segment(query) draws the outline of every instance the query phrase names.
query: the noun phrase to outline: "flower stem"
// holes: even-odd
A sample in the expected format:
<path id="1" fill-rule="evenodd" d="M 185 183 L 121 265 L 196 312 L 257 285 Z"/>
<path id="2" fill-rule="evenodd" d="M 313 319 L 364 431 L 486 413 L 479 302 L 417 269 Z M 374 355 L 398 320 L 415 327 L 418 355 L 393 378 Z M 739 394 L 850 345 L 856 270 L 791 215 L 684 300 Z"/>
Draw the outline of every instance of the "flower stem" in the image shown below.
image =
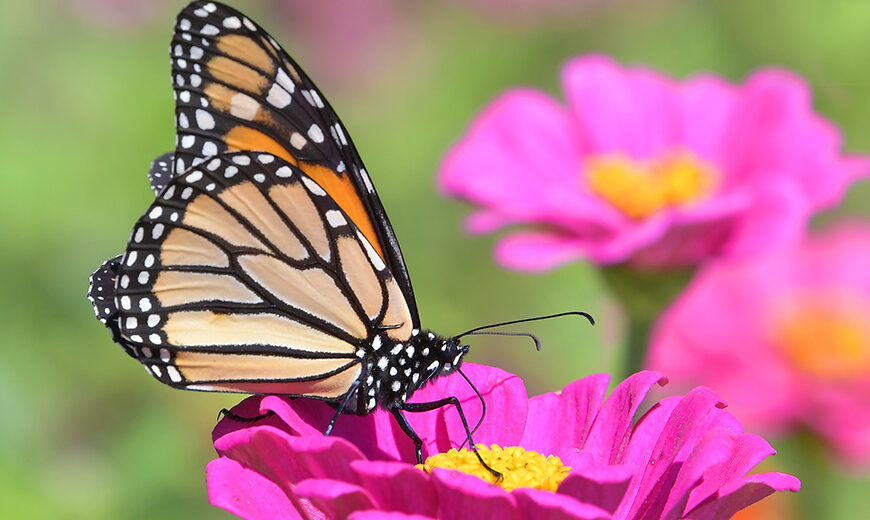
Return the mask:
<path id="1" fill-rule="evenodd" d="M 627 377 L 643 368 L 651 329 L 659 315 L 685 287 L 691 279 L 695 269 L 645 270 L 623 264 L 607 267 L 602 270 L 605 282 L 617 297 L 626 315 L 627 325 L 626 349 L 623 361 L 623 376 Z"/>

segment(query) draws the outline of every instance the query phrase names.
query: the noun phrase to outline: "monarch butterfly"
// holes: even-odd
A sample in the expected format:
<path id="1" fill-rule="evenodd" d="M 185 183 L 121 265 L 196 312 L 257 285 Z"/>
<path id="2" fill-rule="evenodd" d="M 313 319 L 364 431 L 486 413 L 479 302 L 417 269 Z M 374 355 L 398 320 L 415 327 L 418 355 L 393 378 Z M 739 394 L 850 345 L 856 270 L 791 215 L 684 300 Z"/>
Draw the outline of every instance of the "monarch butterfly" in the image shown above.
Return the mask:
<path id="1" fill-rule="evenodd" d="M 412 286 L 397 239 L 374 187 L 345 128 L 319 90 L 273 38 L 243 14 L 216 2 L 196 1 L 184 8 L 177 18 L 170 48 L 177 134 L 175 151 L 156 158 L 148 174 L 156 198 L 134 227 L 124 254 L 108 260 L 92 275 L 88 294 L 99 320 L 109 328 L 114 340 L 161 382 L 180 389 L 300 396 L 331 402 L 337 410 L 327 434 L 340 413 L 366 414 L 379 407 L 389 410 L 414 443 L 418 462 L 422 462 L 421 441 L 401 412 L 421 412 L 454 403 L 460 415 L 472 450 L 471 431 L 455 396 L 428 403 L 407 403 L 408 398 L 428 381 L 456 371 L 469 348 L 457 336 L 445 338 L 421 328 Z"/>

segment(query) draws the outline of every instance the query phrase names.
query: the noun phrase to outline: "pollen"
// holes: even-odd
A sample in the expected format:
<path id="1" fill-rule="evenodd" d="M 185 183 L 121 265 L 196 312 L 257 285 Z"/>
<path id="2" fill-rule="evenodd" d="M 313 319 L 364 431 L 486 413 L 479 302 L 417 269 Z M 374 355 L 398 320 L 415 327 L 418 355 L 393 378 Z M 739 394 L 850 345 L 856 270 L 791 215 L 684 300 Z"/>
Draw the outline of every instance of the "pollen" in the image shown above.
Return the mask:
<path id="1" fill-rule="evenodd" d="M 500 480 L 482 466 L 473 452 L 468 449 L 452 449 L 447 452 L 431 456 L 421 465 L 416 466 L 423 471 L 430 472 L 435 468 L 451 469 L 477 476 L 489 482 L 500 486 L 509 492 L 517 488 L 531 488 L 543 490 L 554 491 L 569 473 L 571 468 L 564 465 L 558 457 L 553 455 L 547 456 L 515 446 L 503 448 L 494 444 L 490 447 L 481 444 L 476 447 L 484 461 L 503 476 Z"/>
<path id="2" fill-rule="evenodd" d="M 718 175 L 716 169 L 688 151 L 668 152 L 657 158 L 645 160 L 636 160 L 619 153 L 596 156 L 587 159 L 583 166 L 586 183 L 591 191 L 601 197 L 626 215 L 634 219 L 642 219 L 667 208 L 682 206 L 704 199 L 712 192 Z"/>
<path id="3" fill-rule="evenodd" d="M 823 305 L 819 303 L 807 303 L 789 311 L 779 321 L 774 340 L 793 365 L 809 375 L 826 380 L 838 380 L 851 379 L 870 373 L 870 326 L 867 322 L 865 313 L 851 305 Z"/>

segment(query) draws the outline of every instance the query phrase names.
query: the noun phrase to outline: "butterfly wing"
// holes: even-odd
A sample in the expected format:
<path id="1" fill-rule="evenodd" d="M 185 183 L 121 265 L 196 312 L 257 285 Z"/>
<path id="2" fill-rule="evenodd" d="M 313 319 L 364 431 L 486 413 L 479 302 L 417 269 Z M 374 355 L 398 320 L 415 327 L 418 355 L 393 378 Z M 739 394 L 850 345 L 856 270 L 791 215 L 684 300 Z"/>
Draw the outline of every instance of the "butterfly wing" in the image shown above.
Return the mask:
<path id="1" fill-rule="evenodd" d="M 88 297 L 93 306 L 96 318 L 109 329 L 113 338 L 125 351 L 130 356 L 136 357 L 135 348 L 121 336 L 119 316 L 115 298 L 115 288 L 123 255 L 119 255 L 105 261 L 92 275 L 89 280 Z"/>
<path id="2" fill-rule="evenodd" d="M 317 87 L 269 34 L 241 13 L 216 2 L 192 2 L 178 15 L 170 49 L 176 104 L 177 146 L 175 154 L 175 172 L 180 173 L 192 165 L 220 153 L 244 150 L 268 152 L 299 168 L 322 187 L 362 233 L 391 271 L 406 299 L 414 326 L 419 326 L 416 304 L 406 266 L 393 230 L 369 176 L 344 126 Z"/>
<path id="3" fill-rule="evenodd" d="M 161 155 L 154 159 L 151 163 L 148 176 L 153 192 L 157 195 L 165 188 L 172 176 L 174 157 L 174 153 L 170 152 Z"/>
<path id="4" fill-rule="evenodd" d="M 370 345 L 370 337 L 384 330 L 398 340 L 410 337 L 413 322 L 403 294 L 391 271 L 362 232 L 318 183 L 294 165 L 268 153 L 240 152 L 210 158 L 171 180 L 134 228 L 125 256 L 94 276 L 99 295 L 112 288 L 119 338 L 157 379 L 172 386 L 196 390 L 291 394 L 333 400 L 345 394 L 366 368 L 360 363 Z"/>

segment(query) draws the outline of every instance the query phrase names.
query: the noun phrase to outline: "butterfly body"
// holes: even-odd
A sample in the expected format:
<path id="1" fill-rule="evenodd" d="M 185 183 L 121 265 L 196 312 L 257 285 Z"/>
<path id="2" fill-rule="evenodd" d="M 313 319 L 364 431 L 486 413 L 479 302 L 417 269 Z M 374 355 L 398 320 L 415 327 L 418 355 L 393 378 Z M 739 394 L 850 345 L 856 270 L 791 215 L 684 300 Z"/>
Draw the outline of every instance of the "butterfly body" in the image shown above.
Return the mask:
<path id="1" fill-rule="evenodd" d="M 363 374 L 358 390 L 357 405 L 347 411 L 351 413 L 365 414 L 379 407 L 386 409 L 399 408 L 412 396 L 415 391 L 431 380 L 450 374 L 461 365 L 462 356 L 468 352 L 468 346 L 453 338 L 443 338 L 432 332 L 425 330 L 419 331 L 415 329 L 407 340 L 400 342 L 394 340 L 385 334 L 376 335 L 365 352 Z"/>

